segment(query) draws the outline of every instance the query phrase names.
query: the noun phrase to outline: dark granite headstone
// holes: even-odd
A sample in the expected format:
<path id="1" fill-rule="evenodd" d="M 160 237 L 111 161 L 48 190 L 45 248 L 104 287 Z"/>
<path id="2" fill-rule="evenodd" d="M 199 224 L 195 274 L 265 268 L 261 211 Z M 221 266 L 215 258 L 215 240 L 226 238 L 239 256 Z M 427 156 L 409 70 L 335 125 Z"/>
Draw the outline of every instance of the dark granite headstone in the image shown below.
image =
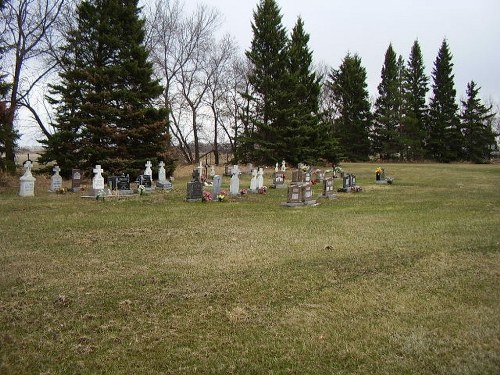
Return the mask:
<path id="1" fill-rule="evenodd" d="M 186 200 L 189 202 L 201 202 L 203 197 L 203 184 L 199 181 L 192 181 L 187 183 L 187 193 Z"/>
<path id="2" fill-rule="evenodd" d="M 81 177 L 81 173 L 79 169 L 72 169 L 72 191 L 75 192 L 80 190 Z"/>
<path id="3" fill-rule="evenodd" d="M 143 186 L 147 189 L 151 189 L 152 187 L 152 183 L 151 176 L 149 175 L 140 175 L 139 177 L 138 175 L 137 181 L 138 185 L 142 185 Z"/>

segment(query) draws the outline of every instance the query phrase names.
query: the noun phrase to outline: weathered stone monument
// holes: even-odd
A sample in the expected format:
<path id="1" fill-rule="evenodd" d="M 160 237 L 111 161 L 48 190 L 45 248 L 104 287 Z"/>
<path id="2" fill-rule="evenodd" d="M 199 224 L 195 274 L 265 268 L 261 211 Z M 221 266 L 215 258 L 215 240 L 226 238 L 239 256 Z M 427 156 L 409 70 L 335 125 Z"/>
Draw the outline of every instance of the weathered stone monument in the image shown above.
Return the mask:
<path id="1" fill-rule="evenodd" d="M 285 172 L 278 170 L 273 173 L 273 178 L 272 187 L 275 188 L 286 188 L 287 186 L 285 183 Z"/>
<path id="2" fill-rule="evenodd" d="M 173 188 L 171 181 L 167 180 L 166 176 L 165 163 L 162 161 L 160 161 L 159 164 L 158 176 L 158 180 L 156 184 L 156 188 L 158 189 L 169 190 Z"/>
<path id="3" fill-rule="evenodd" d="M 222 181 L 222 177 L 219 175 L 214 175 L 212 181 L 213 179 L 213 196 L 216 197 L 219 193 L 221 191 Z"/>
<path id="4" fill-rule="evenodd" d="M 255 169 L 253 169 L 251 173 L 252 173 L 252 178 L 251 178 L 249 191 L 253 193 L 256 193 L 257 191 L 257 170 Z"/>
<path id="5" fill-rule="evenodd" d="M 143 174 L 145 176 L 150 176 L 151 183 L 153 182 L 153 178 L 152 165 L 151 161 L 148 160 L 145 165 L 146 168 Z"/>
<path id="6" fill-rule="evenodd" d="M 74 192 L 80 191 L 81 187 L 80 188 L 81 182 L 81 173 L 79 169 L 72 169 L 72 185 L 71 190 Z"/>
<path id="7" fill-rule="evenodd" d="M 53 169 L 54 173 L 55 174 L 51 176 L 51 183 L 49 191 L 52 192 L 56 192 L 61 190 L 63 180 L 59 173 L 61 168 L 57 165 L 55 165 Z"/>
<path id="8" fill-rule="evenodd" d="M 20 178 L 20 185 L 19 196 L 25 197 L 34 196 L 35 185 L 36 179 L 31 173 L 32 163 L 29 159 L 23 165 L 25 172 Z"/>
<path id="9" fill-rule="evenodd" d="M 130 179 L 129 175 L 125 175 L 123 174 L 120 176 L 112 176 L 108 178 L 108 187 L 118 195 L 129 195 L 133 194 L 133 190 L 131 190 L 130 185 Z"/>
<path id="10" fill-rule="evenodd" d="M 257 190 L 262 188 L 264 185 L 264 181 L 263 174 L 264 176 L 264 171 L 262 167 L 259 167 L 257 173 Z"/>
<path id="11" fill-rule="evenodd" d="M 323 180 L 323 191 L 321 197 L 320 195 L 321 198 L 330 199 L 335 199 L 336 195 L 334 191 L 334 181 L 333 177 L 328 177 Z"/>
<path id="12" fill-rule="evenodd" d="M 235 196 L 239 194 L 239 184 L 240 186 L 239 175 L 240 173 L 238 165 L 234 165 L 232 169 L 232 174 L 230 182 L 230 194 Z"/>
<path id="13" fill-rule="evenodd" d="M 92 184 L 93 194 L 95 196 L 102 195 L 104 194 L 105 186 L 104 178 L 101 174 L 105 171 L 101 168 L 101 165 L 96 165 L 96 166 L 93 170 L 94 176 L 92 180 Z"/>
<path id="14" fill-rule="evenodd" d="M 199 170 L 198 169 L 194 169 L 192 175 L 192 179 L 191 181 L 187 183 L 187 192 L 186 201 L 189 202 L 201 202 L 203 198 L 203 185 L 201 181 L 200 180 Z"/>

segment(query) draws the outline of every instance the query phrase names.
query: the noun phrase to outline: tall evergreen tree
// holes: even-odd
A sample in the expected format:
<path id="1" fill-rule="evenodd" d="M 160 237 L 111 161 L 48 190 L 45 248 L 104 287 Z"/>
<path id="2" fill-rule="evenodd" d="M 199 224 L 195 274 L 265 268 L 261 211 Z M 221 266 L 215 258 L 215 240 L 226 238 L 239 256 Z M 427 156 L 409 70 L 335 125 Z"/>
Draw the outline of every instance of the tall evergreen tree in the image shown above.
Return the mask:
<path id="1" fill-rule="evenodd" d="M 427 115 L 426 97 L 428 90 L 428 78 L 425 74 L 425 67 L 419 42 L 416 40 L 412 47 L 406 68 L 404 72 L 404 80 L 403 84 L 404 92 L 403 108 L 404 115 L 403 119 L 402 142 L 407 146 L 406 155 L 408 159 L 423 159 L 424 155 L 424 144 Z"/>
<path id="2" fill-rule="evenodd" d="M 52 86 L 53 103 L 57 105 L 56 134 L 45 142 L 46 152 L 40 160 L 45 163 L 54 160 L 65 170 L 78 166 L 87 170 L 96 164 L 102 164 L 107 171 L 136 173 L 143 169 L 146 160 L 162 158 L 172 171 L 173 166 L 167 152 L 169 141 L 166 111 L 155 107 L 154 101 L 163 91 L 158 81 L 152 79 L 153 70 L 144 43 L 144 20 L 139 17 L 138 0 L 85 0 L 77 7 L 77 27 L 69 32 L 64 50 L 63 69 L 60 84 Z"/>
<path id="3" fill-rule="evenodd" d="M 402 146 L 400 135 L 401 123 L 401 106 L 402 102 L 401 77 L 401 63 L 402 59 L 398 60 L 391 43 L 386 51 L 384 63 L 381 73 L 381 82 L 378 87 L 379 96 L 376 100 L 373 127 L 373 150 L 379 153 L 382 158 L 390 158 L 401 152 Z"/>
<path id="4" fill-rule="evenodd" d="M 460 124 L 458 112 L 458 106 L 456 102 L 456 91 L 454 87 L 454 81 L 452 57 L 446 40 L 443 41 L 434 64 L 434 68 L 432 73 L 433 83 L 433 95 L 431 98 L 429 109 L 429 119 L 426 143 L 426 150 L 429 157 L 434 160 L 444 162 L 456 161 L 462 156 L 463 144 L 463 138 L 459 128 Z"/>
<path id="5" fill-rule="evenodd" d="M 478 97 L 480 89 L 473 80 L 467 86 L 466 95 L 466 99 L 461 101 L 462 106 L 461 117 L 461 126 L 464 136 L 464 146 L 465 159 L 477 163 L 481 163 L 488 162 L 491 157 L 492 147 L 495 143 L 495 134 L 491 128 L 489 120 L 496 115 L 492 110 L 492 106 L 486 107 Z"/>
<path id="6" fill-rule="evenodd" d="M 282 81 L 286 84 L 281 91 L 284 95 L 279 96 L 283 101 L 279 104 L 282 109 L 284 126 L 280 130 L 280 142 L 284 146 L 282 152 L 283 158 L 294 164 L 301 162 L 312 164 L 322 158 L 328 159 L 335 158 L 335 145 L 331 137 L 327 137 L 328 129 L 326 124 L 322 122 L 319 110 L 319 98 L 321 90 L 320 80 L 312 69 L 312 52 L 308 49 L 309 36 L 304 30 L 304 23 L 299 17 L 292 32 L 288 53 L 289 57 L 288 76 Z"/>
<path id="7" fill-rule="evenodd" d="M 245 53 L 252 66 L 248 79 L 251 86 L 251 97 L 247 98 L 251 101 L 253 114 L 248 117 L 252 124 L 248 127 L 254 129 L 253 133 L 249 134 L 245 137 L 240 137 L 240 142 L 254 145 L 254 149 L 249 157 L 255 161 L 270 162 L 283 157 L 282 153 L 287 147 L 279 137 L 280 129 L 284 124 L 286 118 L 280 105 L 285 99 L 282 97 L 290 94 L 282 92 L 288 79 L 288 50 L 288 39 L 286 31 L 282 24 L 282 17 L 277 3 L 273 0 L 261 0 L 253 14 L 254 20 L 252 24 L 253 37 L 250 50 Z"/>
<path id="8" fill-rule="evenodd" d="M 370 106 L 366 80 L 367 78 L 366 69 L 362 66 L 360 57 L 357 55 L 352 55 L 348 54 L 343 60 L 339 68 L 330 72 L 328 84 L 330 88 L 333 103 L 338 116 L 334 123 L 334 132 L 339 140 L 342 151 L 344 155 L 347 159 L 352 161 L 361 160 L 367 160 L 370 153 L 369 130 L 371 123 L 371 119 Z"/>

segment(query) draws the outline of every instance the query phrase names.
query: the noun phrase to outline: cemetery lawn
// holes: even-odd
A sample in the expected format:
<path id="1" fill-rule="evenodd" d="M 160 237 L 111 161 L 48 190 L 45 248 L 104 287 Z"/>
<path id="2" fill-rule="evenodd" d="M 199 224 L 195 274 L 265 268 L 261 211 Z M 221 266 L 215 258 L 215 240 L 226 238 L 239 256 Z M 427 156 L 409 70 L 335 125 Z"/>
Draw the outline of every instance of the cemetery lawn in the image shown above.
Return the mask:
<path id="1" fill-rule="evenodd" d="M 50 194 L 43 176 L 37 176 L 36 197 L 17 197 L 17 187 L 0 193 L 0 374 L 366 374 L 500 374 L 500 165 L 383 164 L 387 175 L 395 177 L 393 185 L 374 184 L 376 164 L 344 164 L 345 170 L 356 174 L 362 193 L 337 193 L 337 200 L 320 200 L 316 207 L 288 208 L 280 204 L 286 201 L 287 189 L 270 189 L 266 195 L 251 194 L 221 202 L 184 203 L 189 172 L 177 176 L 173 191 L 121 199 L 94 200 L 80 198 L 80 193 Z M 242 176 L 241 187 L 249 187 L 250 175 Z M 314 186 L 315 197 L 322 193 L 320 184 Z M 270 184 L 270 168 L 265 174 L 265 184 Z M 223 185 L 228 191 L 229 177 L 223 177 Z"/>

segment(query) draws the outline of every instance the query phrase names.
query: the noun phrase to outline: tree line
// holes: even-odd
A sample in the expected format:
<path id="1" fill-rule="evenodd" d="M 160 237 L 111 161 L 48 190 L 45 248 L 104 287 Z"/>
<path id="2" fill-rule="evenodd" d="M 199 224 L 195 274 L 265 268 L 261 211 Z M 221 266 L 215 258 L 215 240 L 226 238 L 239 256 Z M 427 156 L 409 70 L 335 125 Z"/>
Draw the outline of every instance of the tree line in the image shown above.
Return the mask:
<path id="1" fill-rule="evenodd" d="M 274 163 L 284 159 L 290 163 L 327 161 L 381 159 L 485 162 L 490 159 L 496 134 L 492 127 L 497 119 L 491 107 L 480 102 L 478 85 L 472 81 L 467 85 L 466 98 L 456 104 L 452 56 L 447 40 L 443 40 L 430 77 L 426 76 L 420 44 L 416 40 L 406 61 L 389 46 L 386 52 L 376 101 L 370 103 L 366 81 L 366 71 L 358 54 L 347 54 L 338 68 L 315 69 L 306 26 L 300 16 L 289 34 L 282 24 L 281 11 L 275 0 L 262 0 L 256 5 L 251 24 L 253 35 L 251 45 L 242 57 L 230 35 L 217 36 L 221 21 L 220 13 L 201 4 L 190 13 L 185 11 L 181 0 L 158 1 L 150 7 L 140 8 L 137 0 L 0 0 L 2 15 L 1 64 L 9 74 L 0 74 L 0 149 L 2 170 L 13 170 L 16 141 L 19 136 L 15 126 L 17 112 L 29 113 L 43 134 L 44 153 L 40 161 L 44 163 L 57 162 L 63 170 L 103 164 L 109 172 L 134 172 L 143 168 L 145 160 L 163 160 L 172 172 L 175 157 L 193 163 L 200 161 L 202 144 L 210 144 L 219 165 L 221 151 L 233 153 L 236 162 Z M 40 95 L 50 104 L 45 115 L 40 113 Z"/>

